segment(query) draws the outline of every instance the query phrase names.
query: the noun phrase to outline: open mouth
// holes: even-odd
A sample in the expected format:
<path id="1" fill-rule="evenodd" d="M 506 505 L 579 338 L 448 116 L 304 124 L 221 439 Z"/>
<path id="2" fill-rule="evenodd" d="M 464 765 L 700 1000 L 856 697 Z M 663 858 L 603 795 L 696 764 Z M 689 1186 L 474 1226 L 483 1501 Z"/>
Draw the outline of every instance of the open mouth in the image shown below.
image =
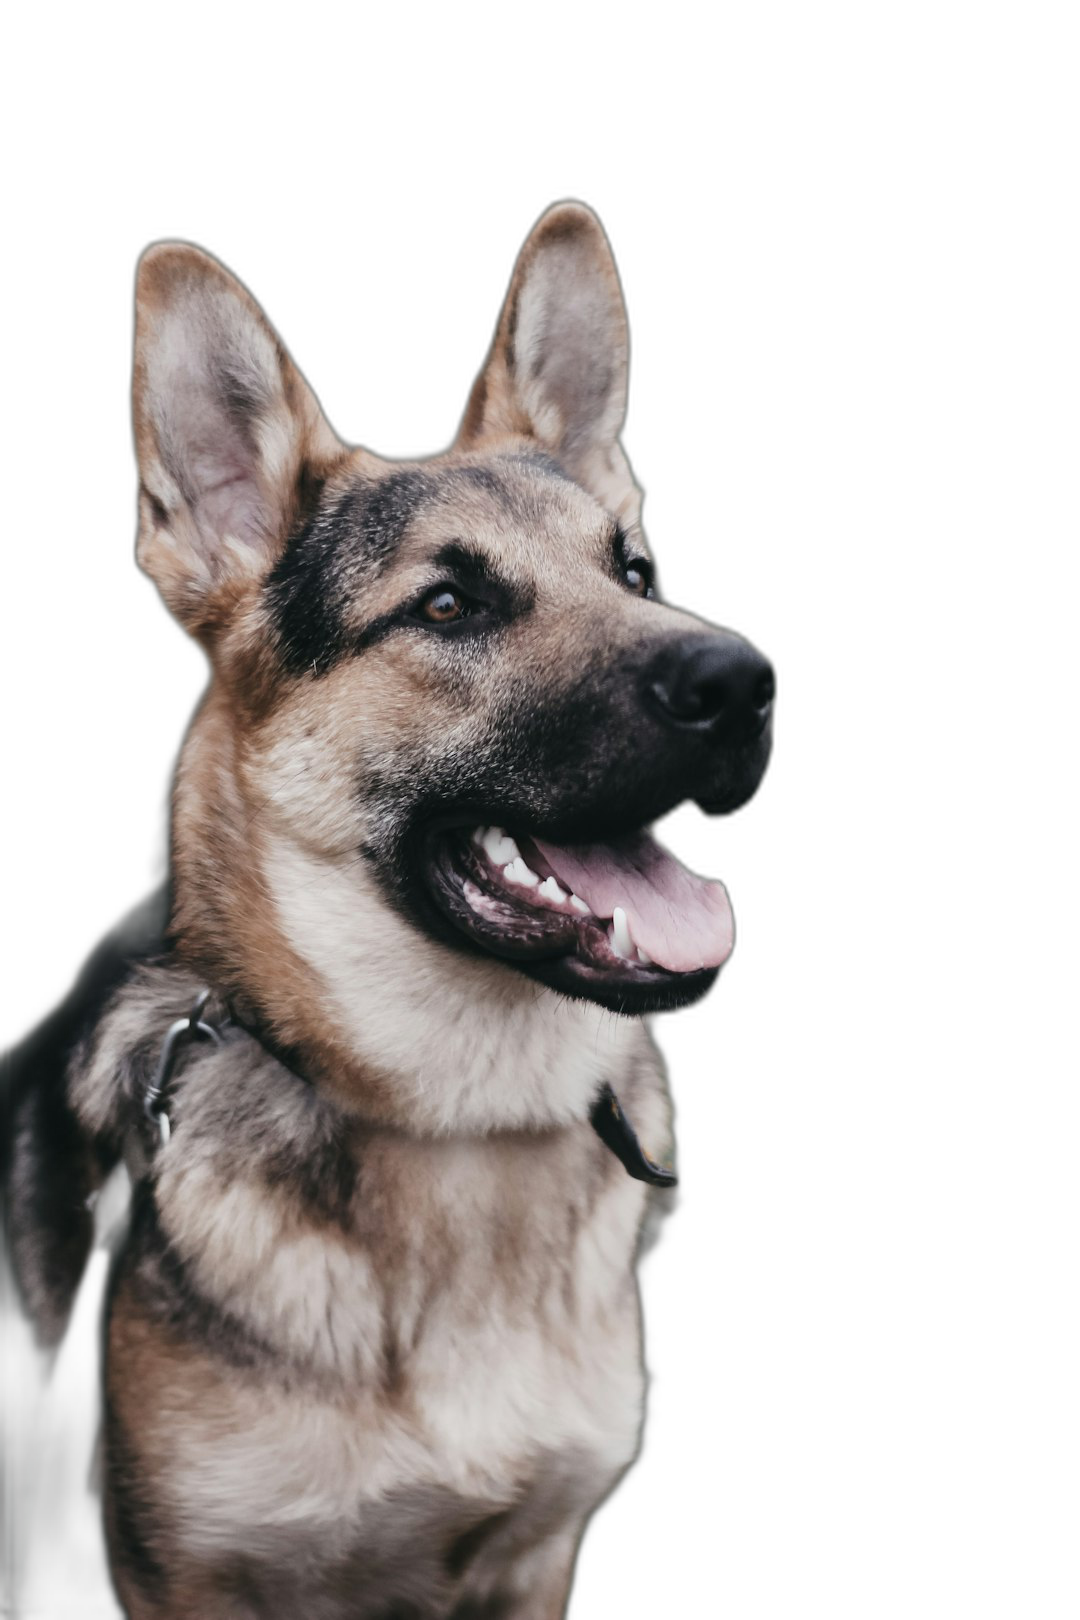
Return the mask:
<path id="1" fill-rule="evenodd" d="M 435 901 L 457 929 L 483 950 L 506 959 L 547 985 L 624 1012 L 656 1011 L 686 1004 L 706 991 L 734 947 L 734 921 L 725 886 L 692 874 L 645 830 L 605 843 L 560 845 L 500 826 L 482 825 L 433 833 L 429 843 L 428 880 Z"/>

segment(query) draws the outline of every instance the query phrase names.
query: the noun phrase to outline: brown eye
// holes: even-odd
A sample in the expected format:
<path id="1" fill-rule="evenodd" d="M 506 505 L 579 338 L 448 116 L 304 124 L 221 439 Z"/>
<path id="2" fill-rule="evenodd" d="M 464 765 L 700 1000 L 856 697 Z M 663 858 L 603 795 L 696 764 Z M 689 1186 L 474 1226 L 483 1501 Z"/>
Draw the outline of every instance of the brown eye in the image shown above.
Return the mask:
<path id="1" fill-rule="evenodd" d="M 465 616 L 467 611 L 464 599 L 453 590 L 443 587 L 430 592 L 420 604 L 420 615 L 429 622 L 441 624 L 452 622 Z"/>
<path id="2" fill-rule="evenodd" d="M 629 589 L 636 595 L 647 598 L 653 594 L 653 579 L 650 565 L 643 559 L 635 559 L 626 563 L 623 570 L 624 581 Z"/>

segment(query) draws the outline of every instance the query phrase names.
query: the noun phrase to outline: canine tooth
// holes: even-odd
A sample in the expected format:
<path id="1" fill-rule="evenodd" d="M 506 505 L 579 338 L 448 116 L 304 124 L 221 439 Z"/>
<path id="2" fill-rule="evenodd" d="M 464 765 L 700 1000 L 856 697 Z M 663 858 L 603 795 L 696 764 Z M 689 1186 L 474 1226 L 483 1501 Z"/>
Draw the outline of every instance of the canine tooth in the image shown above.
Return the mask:
<path id="1" fill-rule="evenodd" d="M 643 948 L 639 946 L 637 948 L 637 959 L 643 965 L 653 965 L 653 960 Z"/>
<path id="2" fill-rule="evenodd" d="M 482 846 L 489 859 L 497 866 L 503 866 L 517 859 L 520 853 L 515 841 L 499 827 L 489 827 L 482 837 Z"/>
<path id="3" fill-rule="evenodd" d="M 483 846 L 485 835 L 485 828 L 482 826 L 477 826 L 473 831 L 471 835 L 471 841 L 478 846 Z"/>
<path id="4" fill-rule="evenodd" d="M 529 868 L 521 857 L 518 855 L 503 868 L 503 873 L 507 880 L 519 885 L 532 887 L 538 885 L 540 881 L 538 875 Z"/>
<path id="5" fill-rule="evenodd" d="M 559 903 L 567 899 L 567 893 L 560 887 L 555 878 L 550 876 L 540 884 L 539 894 L 552 901 Z"/>
<path id="6" fill-rule="evenodd" d="M 630 931 L 625 910 L 620 907 L 614 907 L 612 922 L 612 940 L 616 953 L 625 959 L 633 959 L 635 948 Z"/>
<path id="7" fill-rule="evenodd" d="M 573 907 L 580 913 L 584 915 L 591 915 L 590 908 L 580 897 L 573 893 L 569 894 L 569 903 Z"/>

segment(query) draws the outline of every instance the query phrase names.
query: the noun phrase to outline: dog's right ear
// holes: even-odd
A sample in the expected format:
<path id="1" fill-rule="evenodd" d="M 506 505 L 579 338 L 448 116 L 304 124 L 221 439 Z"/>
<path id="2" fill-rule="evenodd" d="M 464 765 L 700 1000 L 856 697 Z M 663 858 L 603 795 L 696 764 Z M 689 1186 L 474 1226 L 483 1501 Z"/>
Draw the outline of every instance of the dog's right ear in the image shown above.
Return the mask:
<path id="1" fill-rule="evenodd" d="M 238 602 L 270 570 L 297 519 L 306 493 L 342 454 L 344 448 L 328 426 L 314 396 L 255 301 L 217 261 L 189 244 L 165 243 L 149 248 L 140 261 L 137 278 L 133 406 L 140 481 L 139 561 L 182 624 L 201 637 L 210 638 Z"/>

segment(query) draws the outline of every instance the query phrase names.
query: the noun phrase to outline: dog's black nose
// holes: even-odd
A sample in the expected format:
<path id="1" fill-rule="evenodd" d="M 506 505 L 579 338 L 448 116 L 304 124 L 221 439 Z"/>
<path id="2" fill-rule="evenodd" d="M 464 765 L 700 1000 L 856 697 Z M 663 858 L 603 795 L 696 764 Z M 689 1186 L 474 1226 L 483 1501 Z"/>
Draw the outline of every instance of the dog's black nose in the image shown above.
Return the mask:
<path id="1" fill-rule="evenodd" d="M 752 741 L 762 733 L 769 719 L 775 692 L 775 677 L 769 661 L 748 642 L 731 632 L 686 635 L 667 645 L 646 670 L 645 692 L 668 725 L 678 728 L 705 732 L 719 741 L 735 744 Z"/>

